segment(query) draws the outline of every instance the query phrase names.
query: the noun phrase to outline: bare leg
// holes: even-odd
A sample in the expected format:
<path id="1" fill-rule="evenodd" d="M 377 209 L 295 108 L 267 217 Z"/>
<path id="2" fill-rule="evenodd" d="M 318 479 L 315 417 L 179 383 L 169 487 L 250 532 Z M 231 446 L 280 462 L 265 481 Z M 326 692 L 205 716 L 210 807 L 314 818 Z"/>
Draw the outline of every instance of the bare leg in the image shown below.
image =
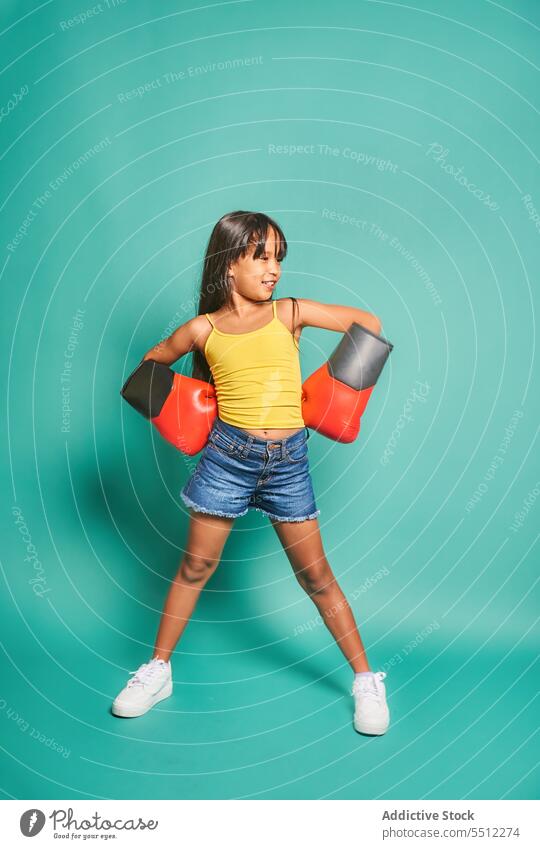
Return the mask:
<path id="1" fill-rule="evenodd" d="M 168 661 L 196 605 L 201 591 L 217 567 L 225 544 L 235 519 L 196 512 L 192 510 L 185 552 L 167 596 L 157 636 L 153 656 Z"/>
<path id="2" fill-rule="evenodd" d="M 280 522 L 272 520 L 273 525 L 292 566 L 298 581 L 316 605 L 326 626 L 333 636 L 355 673 L 371 671 L 352 611 L 334 576 L 323 549 L 318 519 L 299 522 Z"/>

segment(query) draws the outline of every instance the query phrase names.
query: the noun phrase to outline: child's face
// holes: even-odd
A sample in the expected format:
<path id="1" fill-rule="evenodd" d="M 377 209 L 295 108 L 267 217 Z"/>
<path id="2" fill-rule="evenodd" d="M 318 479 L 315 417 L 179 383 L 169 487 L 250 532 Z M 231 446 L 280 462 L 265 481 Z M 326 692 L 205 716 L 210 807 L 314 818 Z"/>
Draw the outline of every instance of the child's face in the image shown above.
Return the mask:
<path id="1" fill-rule="evenodd" d="M 255 245 L 250 246 L 245 256 L 240 258 L 230 265 L 229 273 L 232 278 L 232 286 L 234 290 L 246 298 L 258 301 L 270 299 L 273 291 L 280 277 L 281 271 L 280 264 L 276 258 L 279 247 L 279 238 L 273 230 L 269 229 L 264 251 L 259 258 L 254 258 Z"/>

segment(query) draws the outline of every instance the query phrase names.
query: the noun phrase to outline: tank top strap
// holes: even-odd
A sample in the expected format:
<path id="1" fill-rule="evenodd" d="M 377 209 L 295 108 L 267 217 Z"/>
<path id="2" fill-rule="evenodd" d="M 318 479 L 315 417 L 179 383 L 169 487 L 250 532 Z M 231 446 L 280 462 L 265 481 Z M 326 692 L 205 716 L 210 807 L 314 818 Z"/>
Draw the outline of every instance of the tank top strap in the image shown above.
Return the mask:
<path id="1" fill-rule="evenodd" d="M 272 301 L 273 311 L 273 317 L 275 318 L 277 317 L 276 308 L 276 300 L 273 299 Z"/>
<path id="2" fill-rule="evenodd" d="M 208 320 L 213 328 L 215 327 L 214 323 L 210 317 L 211 316 L 207 313 L 205 313 L 205 315 Z"/>

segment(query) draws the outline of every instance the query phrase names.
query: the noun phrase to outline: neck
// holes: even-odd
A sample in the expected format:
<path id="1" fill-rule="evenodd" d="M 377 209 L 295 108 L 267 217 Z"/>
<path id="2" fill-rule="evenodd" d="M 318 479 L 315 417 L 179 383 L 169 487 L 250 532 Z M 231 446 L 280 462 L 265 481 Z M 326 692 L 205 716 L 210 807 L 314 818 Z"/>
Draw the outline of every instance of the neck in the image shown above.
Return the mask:
<path id="1" fill-rule="evenodd" d="M 258 301 L 246 298 L 233 291 L 231 302 L 227 306 L 228 310 L 235 313 L 240 316 L 244 315 L 245 316 L 249 315 L 254 309 L 259 308 L 265 304 L 273 302 L 271 298 Z"/>

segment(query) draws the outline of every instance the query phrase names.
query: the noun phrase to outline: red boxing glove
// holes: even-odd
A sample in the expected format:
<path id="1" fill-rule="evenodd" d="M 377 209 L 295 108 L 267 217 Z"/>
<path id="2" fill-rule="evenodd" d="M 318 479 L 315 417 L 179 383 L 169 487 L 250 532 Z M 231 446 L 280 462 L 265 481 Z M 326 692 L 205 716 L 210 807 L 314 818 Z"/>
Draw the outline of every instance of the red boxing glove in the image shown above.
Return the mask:
<path id="1" fill-rule="evenodd" d="M 193 455 L 199 452 L 205 446 L 217 412 L 217 400 L 214 386 L 206 382 L 176 373 L 163 363 L 148 359 L 141 362 L 126 381 L 120 393 L 125 400 L 146 418 L 150 420 L 163 437 L 184 454 Z"/>
<path id="2" fill-rule="evenodd" d="M 392 343 L 354 322 L 345 334 L 327 362 L 311 375 L 303 384 L 302 413 L 305 425 L 338 442 L 349 443 L 357 438 L 360 428 L 360 420 L 375 384 L 393 347 Z"/>

